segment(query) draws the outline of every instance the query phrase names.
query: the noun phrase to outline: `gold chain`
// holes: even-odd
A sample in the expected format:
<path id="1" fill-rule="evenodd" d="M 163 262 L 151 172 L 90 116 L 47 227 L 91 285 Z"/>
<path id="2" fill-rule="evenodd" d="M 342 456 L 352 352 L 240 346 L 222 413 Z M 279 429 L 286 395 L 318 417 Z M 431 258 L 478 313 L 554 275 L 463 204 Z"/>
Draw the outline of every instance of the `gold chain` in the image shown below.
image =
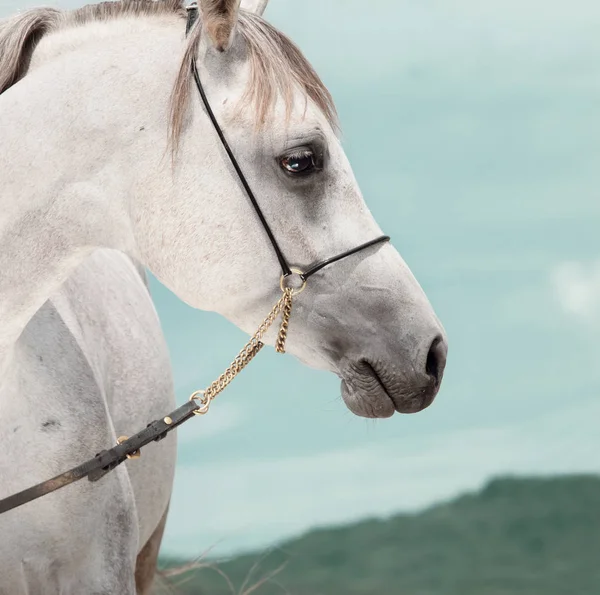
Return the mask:
<path id="1" fill-rule="evenodd" d="M 278 353 L 285 353 L 285 345 L 292 309 L 292 301 L 293 289 L 288 288 L 284 291 L 282 307 L 282 320 L 275 348 Z"/>
<path id="2" fill-rule="evenodd" d="M 294 290 L 288 287 L 283 290 L 283 294 L 251 338 L 242 349 L 231 364 L 208 388 L 194 392 L 189 398 L 198 402 L 200 406 L 193 412 L 201 416 L 208 412 L 211 401 L 228 386 L 231 382 L 248 364 L 259 352 L 263 346 L 262 338 L 282 312 L 282 321 L 275 346 L 277 353 L 285 353 L 285 345 L 292 307 L 292 298 L 294 294 Z"/>

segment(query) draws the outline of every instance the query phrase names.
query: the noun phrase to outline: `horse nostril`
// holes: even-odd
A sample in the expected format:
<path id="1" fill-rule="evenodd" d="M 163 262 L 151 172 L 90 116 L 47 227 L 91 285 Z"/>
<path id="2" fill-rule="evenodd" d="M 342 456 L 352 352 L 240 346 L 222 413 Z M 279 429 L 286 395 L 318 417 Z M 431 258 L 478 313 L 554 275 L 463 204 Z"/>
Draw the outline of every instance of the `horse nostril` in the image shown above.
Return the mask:
<path id="1" fill-rule="evenodd" d="M 435 380 L 436 385 L 440 385 L 446 363 L 447 349 L 447 345 L 441 336 L 437 336 L 433 341 L 431 345 L 427 356 L 425 368 L 427 374 Z"/>

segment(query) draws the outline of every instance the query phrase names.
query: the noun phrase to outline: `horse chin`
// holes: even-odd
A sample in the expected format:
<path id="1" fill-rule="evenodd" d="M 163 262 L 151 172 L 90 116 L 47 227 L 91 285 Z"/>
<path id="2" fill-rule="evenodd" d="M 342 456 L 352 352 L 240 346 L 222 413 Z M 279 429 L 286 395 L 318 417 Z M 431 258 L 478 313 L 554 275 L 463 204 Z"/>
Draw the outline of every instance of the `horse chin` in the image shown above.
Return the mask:
<path id="1" fill-rule="evenodd" d="M 406 382 L 406 379 L 394 378 L 382 371 L 377 370 L 364 360 L 357 364 L 349 367 L 344 373 L 340 375 L 342 379 L 341 386 L 342 397 L 349 410 L 357 416 L 369 418 L 385 418 L 390 417 L 396 412 L 406 414 L 417 413 L 428 407 L 433 401 L 439 389 L 439 384 L 431 381 L 422 380 L 414 384 Z"/>
<path id="2" fill-rule="evenodd" d="M 367 392 L 360 388 L 343 379 L 341 380 L 341 389 L 342 397 L 346 405 L 351 412 L 359 417 L 372 418 L 385 418 L 390 417 L 397 411 L 392 400 L 383 387 L 379 386 Z"/>

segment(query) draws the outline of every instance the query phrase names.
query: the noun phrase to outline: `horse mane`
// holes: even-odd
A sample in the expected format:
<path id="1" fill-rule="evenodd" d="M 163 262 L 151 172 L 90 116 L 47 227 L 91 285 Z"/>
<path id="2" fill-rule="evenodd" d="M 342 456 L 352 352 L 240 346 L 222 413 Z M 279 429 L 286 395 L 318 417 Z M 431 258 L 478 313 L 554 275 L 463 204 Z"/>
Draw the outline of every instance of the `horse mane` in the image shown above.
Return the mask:
<path id="1" fill-rule="evenodd" d="M 61 11 L 50 8 L 41 8 L 28 11 L 17 16 L 0 21 L 0 94 L 19 81 L 27 71 L 32 53 L 40 39 L 48 32 L 55 28 L 60 19 Z"/>
<path id="2" fill-rule="evenodd" d="M 297 46 L 289 38 L 258 16 L 240 10 L 237 31 L 245 41 L 250 67 L 250 81 L 241 105 L 254 105 L 257 127 L 263 126 L 279 96 L 283 98 L 288 116 L 291 112 L 295 88 L 299 88 L 322 112 L 333 127 L 337 127 L 337 117 L 332 97 L 322 81 Z M 169 14 L 179 15 L 183 21 L 186 17 L 186 11 L 181 0 L 119 0 L 91 4 L 72 11 L 63 11 L 51 8 L 36 8 L 7 19 L 0 20 L 0 94 L 15 84 L 26 75 L 32 55 L 38 43 L 45 35 L 64 28 L 81 25 L 95 21 L 104 21 L 129 16 L 149 16 Z M 170 136 L 173 146 L 177 146 L 183 127 L 183 123 L 189 100 L 191 85 L 191 60 L 197 53 L 202 27 L 197 24 L 190 34 L 188 43 L 172 95 L 171 107 Z"/>
<path id="3" fill-rule="evenodd" d="M 32 55 L 38 43 L 45 35 L 70 26 L 82 25 L 89 22 L 107 20 L 124 16 L 136 16 L 181 13 L 182 18 L 185 18 L 185 10 L 182 6 L 180 0 L 123 0 L 116 2 L 111 1 L 88 5 L 72 11 L 63 11 L 48 7 L 37 8 L 25 11 L 15 16 L 0 20 L 0 95 L 26 75 Z"/>

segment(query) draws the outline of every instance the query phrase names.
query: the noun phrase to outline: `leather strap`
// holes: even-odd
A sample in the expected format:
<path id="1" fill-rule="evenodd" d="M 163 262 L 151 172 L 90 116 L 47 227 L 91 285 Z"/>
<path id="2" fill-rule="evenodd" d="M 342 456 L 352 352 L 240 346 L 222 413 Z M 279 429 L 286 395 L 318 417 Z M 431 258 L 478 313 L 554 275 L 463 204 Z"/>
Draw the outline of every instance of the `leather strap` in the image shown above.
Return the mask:
<path id="1" fill-rule="evenodd" d="M 150 423 L 146 428 L 120 444 L 101 452 L 91 459 L 55 477 L 0 500 L 0 514 L 25 504 L 73 483 L 85 477 L 92 482 L 99 480 L 126 460 L 128 455 L 132 455 L 151 442 L 162 440 L 170 432 L 181 424 L 195 416 L 194 411 L 198 409 L 197 403 L 189 401 L 164 418 Z"/>
<path id="2" fill-rule="evenodd" d="M 364 243 L 338 255 L 324 260 L 312 266 L 300 276 L 304 280 L 308 279 L 311 276 L 325 267 L 374 245 L 390 241 L 390 237 L 386 235 L 382 235 L 382 236 Z"/>
<path id="3" fill-rule="evenodd" d="M 279 245 L 238 162 L 210 105 L 198 72 L 196 58 L 192 57 L 191 67 L 192 74 L 203 104 L 208 115 L 232 164 L 241 183 L 252 204 L 271 243 L 282 270 L 283 276 L 287 277 L 292 274 L 292 270 Z M 311 266 L 300 276 L 305 280 L 328 265 L 354 254 L 376 244 L 390 241 L 390 237 L 385 234 L 375 239 L 360 245 L 336 256 L 329 258 Z M 186 27 L 186 35 L 190 32 L 198 18 L 198 9 L 195 2 L 187 8 L 188 16 Z"/>
<path id="4" fill-rule="evenodd" d="M 187 19 L 185 35 L 187 36 L 191 30 L 198 19 L 198 6 L 196 2 L 193 2 L 186 8 L 187 12 Z"/>
<path id="5" fill-rule="evenodd" d="M 256 198 L 247 181 L 229 145 L 219 124 L 209 103 L 199 76 L 195 57 L 193 57 L 191 67 L 193 76 L 203 103 L 211 121 L 232 164 L 263 226 L 272 245 L 281 267 L 283 275 L 287 277 L 293 273 L 273 233 L 264 216 Z"/>

